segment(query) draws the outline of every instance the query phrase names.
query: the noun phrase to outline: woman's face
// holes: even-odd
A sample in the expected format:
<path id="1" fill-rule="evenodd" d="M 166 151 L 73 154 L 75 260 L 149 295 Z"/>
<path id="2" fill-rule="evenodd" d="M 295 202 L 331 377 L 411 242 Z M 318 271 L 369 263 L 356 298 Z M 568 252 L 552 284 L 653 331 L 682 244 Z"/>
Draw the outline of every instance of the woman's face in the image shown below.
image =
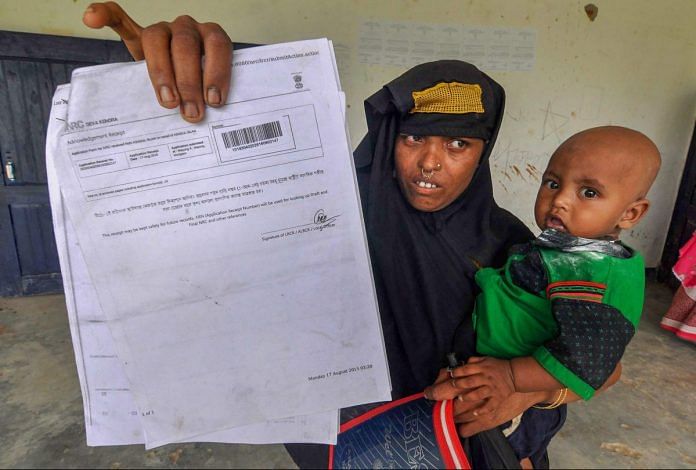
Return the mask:
<path id="1" fill-rule="evenodd" d="M 396 176 L 403 195 L 413 207 L 421 211 L 430 212 L 441 210 L 453 202 L 469 185 L 477 167 L 484 147 L 484 140 L 476 138 L 433 136 L 417 136 L 401 134 L 396 138 L 395 151 L 395 160 Z"/>

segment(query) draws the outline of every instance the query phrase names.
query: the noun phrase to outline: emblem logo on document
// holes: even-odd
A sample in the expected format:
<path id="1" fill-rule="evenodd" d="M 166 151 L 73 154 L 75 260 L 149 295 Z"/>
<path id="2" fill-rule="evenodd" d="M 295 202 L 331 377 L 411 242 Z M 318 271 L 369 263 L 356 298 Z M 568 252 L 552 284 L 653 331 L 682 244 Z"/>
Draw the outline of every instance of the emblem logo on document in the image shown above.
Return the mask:
<path id="1" fill-rule="evenodd" d="M 263 241 L 268 241 L 300 235 L 310 232 L 318 231 L 320 232 L 327 229 L 335 227 L 336 220 L 341 216 L 339 215 L 327 215 L 323 209 L 319 209 L 314 213 L 313 222 L 297 226 L 275 230 L 263 233 L 261 237 Z M 289 200 L 303 198 L 303 196 L 290 198 Z"/>
<path id="2" fill-rule="evenodd" d="M 322 230 L 326 228 L 334 227 L 336 219 L 341 215 L 327 216 L 323 209 L 319 209 L 314 216 L 314 226 L 313 230 Z"/>
<path id="3" fill-rule="evenodd" d="M 298 73 L 293 76 L 293 79 L 295 83 L 295 88 L 298 89 L 302 89 L 303 87 L 302 78 L 301 74 Z"/>

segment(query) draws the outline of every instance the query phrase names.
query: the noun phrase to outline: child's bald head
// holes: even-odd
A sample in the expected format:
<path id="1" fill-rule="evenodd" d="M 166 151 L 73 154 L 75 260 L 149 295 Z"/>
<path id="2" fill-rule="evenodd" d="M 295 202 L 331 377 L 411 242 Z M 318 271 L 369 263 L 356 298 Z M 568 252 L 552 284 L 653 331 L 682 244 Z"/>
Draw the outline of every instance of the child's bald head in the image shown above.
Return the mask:
<path id="1" fill-rule="evenodd" d="M 535 207 L 536 220 L 541 228 L 555 228 L 585 238 L 617 237 L 621 230 L 633 227 L 647 212 L 650 203 L 645 197 L 655 179 L 661 164 L 660 152 L 650 139 L 638 131 L 618 126 L 605 126 L 585 130 L 570 137 L 554 152 L 546 169 Z"/>
<path id="2" fill-rule="evenodd" d="M 601 163 L 607 173 L 615 175 L 623 181 L 627 191 L 635 193 L 635 199 L 645 198 L 656 177 L 661 165 L 661 156 L 655 144 L 647 136 L 635 130 L 618 126 L 603 126 L 584 130 L 570 137 L 557 149 L 552 158 L 561 158 L 565 155 L 573 154 L 579 151 L 586 151 L 594 153 L 601 157 Z"/>

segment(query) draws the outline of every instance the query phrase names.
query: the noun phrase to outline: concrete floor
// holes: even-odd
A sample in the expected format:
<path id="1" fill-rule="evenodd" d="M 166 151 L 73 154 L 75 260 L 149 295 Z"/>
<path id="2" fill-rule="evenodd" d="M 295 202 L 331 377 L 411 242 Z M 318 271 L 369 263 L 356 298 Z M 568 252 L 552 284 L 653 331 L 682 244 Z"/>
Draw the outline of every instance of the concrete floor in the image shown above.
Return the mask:
<path id="1" fill-rule="evenodd" d="M 48 467 L 89 468 L 230 468 L 290 468 L 294 465 L 282 446 L 262 446 L 207 444 L 172 445 L 145 452 L 144 446 L 86 447 L 82 406 L 63 296 L 56 295 L 27 298 L 0 298 L 0 453 L 0 468 L 44 468 Z M 624 369 L 622 380 L 610 390 L 589 402 L 571 405 L 567 424 L 552 444 L 550 450 L 552 467 L 560 468 L 696 468 L 696 346 L 685 342 L 658 328 L 659 318 L 671 301 L 671 291 L 659 284 L 649 282 L 644 316 L 638 333 L 629 347 L 623 361 Z"/>

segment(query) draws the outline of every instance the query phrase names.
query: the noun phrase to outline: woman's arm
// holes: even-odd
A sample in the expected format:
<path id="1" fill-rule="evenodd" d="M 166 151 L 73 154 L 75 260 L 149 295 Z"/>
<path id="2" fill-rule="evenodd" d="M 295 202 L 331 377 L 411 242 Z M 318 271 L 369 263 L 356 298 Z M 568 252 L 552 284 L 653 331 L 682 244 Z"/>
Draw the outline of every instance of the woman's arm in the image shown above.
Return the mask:
<path id="1" fill-rule="evenodd" d="M 232 52 L 232 43 L 223 29 L 215 23 L 199 23 L 189 16 L 180 16 L 172 22 L 160 22 L 142 29 L 116 2 L 92 3 L 86 10 L 83 17 L 84 24 L 92 28 L 110 27 L 120 36 L 134 59 L 146 61 L 149 75 L 159 103 L 166 108 L 180 107 L 181 117 L 190 122 L 198 122 L 204 118 L 206 104 L 213 107 L 225 104 L 229 88 Z M 201 68 L 201 58 L 205 54 L 205 69 Z"/>
<path id="2" fill-rule="evenodd" d="M 618 382 L 621 376 L 622 372 L 622 366 L 620 362 L 619 362 L 612 373 L 604 384 L 600 388 L 595 391 L 595 397 L 602 392 L 608 389 L 614 385 Z M 565 404 L 571 403 L 582 399 L 576 394 L 569 389 L 566 396 L 562 403 Z M 555 394 L 553 398 L 548 398 L 541 403 L 551 403 L 555 397 Z"/>

